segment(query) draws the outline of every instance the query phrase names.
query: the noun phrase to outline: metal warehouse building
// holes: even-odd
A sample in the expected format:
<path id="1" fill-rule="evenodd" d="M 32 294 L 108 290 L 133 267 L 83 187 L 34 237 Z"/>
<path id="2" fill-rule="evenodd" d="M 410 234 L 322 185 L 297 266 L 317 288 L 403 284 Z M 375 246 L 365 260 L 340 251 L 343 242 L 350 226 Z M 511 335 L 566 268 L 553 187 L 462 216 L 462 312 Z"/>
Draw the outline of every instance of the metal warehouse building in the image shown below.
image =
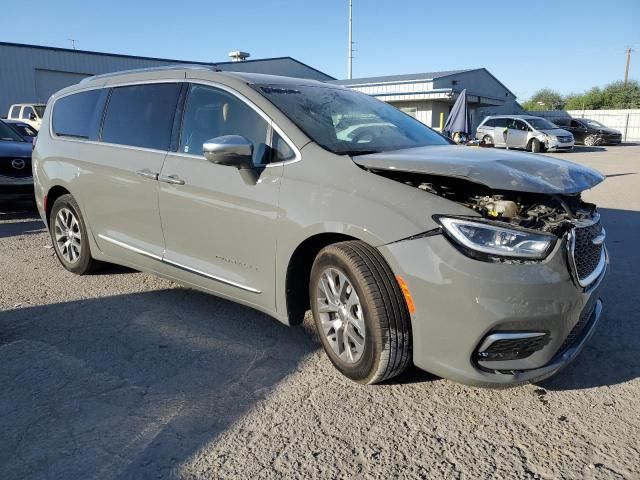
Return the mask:
<path id="1" fill-rule="evenodd" d="M 472 113 L 474 129 L 486 115 L 522 113 L 522 108 L 516 101 L 516 96 L 485 68 L 473 69 L 363 78 L 331 81 L 333 83 L 366 93 L 393 105 L 431 127 L 441 129 L 454 102 L 461 91 L 467 88 L 467 96 Z"/>
<path id="2" fill-rule="evenodd" d="M 222 70 L 272 74 L 326 81 L 334 78 L 291 57 L 283 57 L 215 63 L 123 55 L 12 43 L 0 42 L 0 117 L 6 116 L 10 105 L 14 103 L 45 103 L 53 93 L 67 86 L 77 83 L 82 79 L 89 76 L 123 70 L 163 66 L 173 64 L 188 64 L 216 66 Z"/>

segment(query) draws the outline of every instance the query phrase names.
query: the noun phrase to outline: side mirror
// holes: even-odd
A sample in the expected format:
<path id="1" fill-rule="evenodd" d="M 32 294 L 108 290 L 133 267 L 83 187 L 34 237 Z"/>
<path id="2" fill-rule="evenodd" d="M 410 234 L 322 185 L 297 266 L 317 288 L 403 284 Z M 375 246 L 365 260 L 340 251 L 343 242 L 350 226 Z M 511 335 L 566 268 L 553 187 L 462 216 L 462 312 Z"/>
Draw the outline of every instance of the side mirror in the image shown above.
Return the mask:
<path id="1" fill-rule="evenodd" d="M 253 168 L 252 156 L 253 154 L 253 146 L 251 142 L 242 136 L 236 135 L 226 135 L 207 140 L 203 145 L 203 155 L 209 161 L 215 164 L 237 167 L 240 170 Z"/>
<path id="2" fill-rule="evenodd" d="M 33 121 L 37 120 L 36 114 L 32 113 L 29 115 L 29 119 Z"/>

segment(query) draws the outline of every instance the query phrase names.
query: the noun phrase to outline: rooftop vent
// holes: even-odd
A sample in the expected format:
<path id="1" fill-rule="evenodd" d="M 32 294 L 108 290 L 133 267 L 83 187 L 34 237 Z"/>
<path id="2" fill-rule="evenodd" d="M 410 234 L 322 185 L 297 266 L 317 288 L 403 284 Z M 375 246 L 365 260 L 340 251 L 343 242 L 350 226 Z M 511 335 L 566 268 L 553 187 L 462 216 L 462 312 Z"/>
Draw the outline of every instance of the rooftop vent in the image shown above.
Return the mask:
<path id="1" fill-rule="evenodd" d="M 233 52 L 229 52 L 228 56 L 232 59 L 233 62 L 242 62 L 246 60 L 251 55 L 247 52 L 239 51 L 231 51 Z"/>

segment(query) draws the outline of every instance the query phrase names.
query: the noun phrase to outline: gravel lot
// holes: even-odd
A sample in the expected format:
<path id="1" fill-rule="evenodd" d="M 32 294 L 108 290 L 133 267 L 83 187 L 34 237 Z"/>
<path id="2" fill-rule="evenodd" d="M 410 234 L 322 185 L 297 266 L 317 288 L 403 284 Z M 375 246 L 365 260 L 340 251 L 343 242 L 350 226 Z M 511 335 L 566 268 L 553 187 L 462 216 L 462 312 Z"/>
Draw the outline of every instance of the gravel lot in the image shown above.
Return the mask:
<path id="1" fill-rule="evenodd" d="M 604 294 L 605 314 L 599 330 L 574 364 L 544 383 L 505 390 L 473 389 L 413 369 L 391 383 L 368 388 L 348 382 L 333 369 L 307 325 L 290 329 L 255 311 L 148 275 L 113 266 L 95 276 L 78 277 L 64 271 L 58 263 L 37 214 L 19 205 L 0 205 L 0 479 L 281 478 L 603 478 L 640 478 L 640 307 L 640 146 L 581 149 L 558 156 L 597 168 L 609 178 L 584 197 L 600 205 L 613 264 Z"/>

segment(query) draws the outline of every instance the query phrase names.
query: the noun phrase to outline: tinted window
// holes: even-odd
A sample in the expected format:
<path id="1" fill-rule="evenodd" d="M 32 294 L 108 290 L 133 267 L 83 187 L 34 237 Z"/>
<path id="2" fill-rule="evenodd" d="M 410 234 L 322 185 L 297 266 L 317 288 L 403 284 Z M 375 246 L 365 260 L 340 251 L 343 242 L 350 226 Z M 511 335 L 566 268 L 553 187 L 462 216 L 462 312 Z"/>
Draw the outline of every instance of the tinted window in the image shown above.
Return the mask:
<path id="1" fill-rule="evenodd" d="M 420 122 L 390 105 L 365 94 L 342 88 L 328 86 L 294 85 L 287 87 L 280 85 L 252 85 L 278 108 L 315 142 L 333 153 L 353 155 L 431 145 L 446 145 L 450 142 Z"/>
<path id="2" fill-rule="evenodd" d="M 24 119 L 28 120 L 32 117 L 30 116 L 33 115 L 35 116 L 34 110 L 30 107 L 24 107 L 22 111 L 22 113 L 21 118 Z"/>
<path id="3" fill-rule="evenodd" d="M 291 160 L 295 158 L 295 152 L 287 142 L 273 129 L 272 142 L 272 162 L 278 162 Z"/>
<path id="4" fill-rule="evenodd" d="M 20 110 L 20 106 L 13 106 L 9 115 L 9 118 L 18 118 L 19 116 Z"/>
<path id="5" fill-rule="evenodd" d="M 180 85 L 173 83 L 139 85 L 114 88 L 109 99 L 101 136 L 103 142 L 163 150 L 168 150 L 170 142 Z"/>
<path id="6" fill-rule="evenodd" d="M 42 118 L 44 115 L 44 113 L 46 105 L 34 105 L 33 109 L 34 108 L 38 117 Z"/>
<path id="7" fill-rule="evenodd" d="M 6 124 L 0 120 L 0 141 L 23 141 L 23 138 L 14 130 Z"/>
<path id="8" fill-rule="evenodd" d="M 496 119 L 489 119 L 482 125 L 488 127 L 492 127 L 496 126 Z"/>
<path id="9" fill-rule="evenodd" d="M 506 118 L 496 118 L 498 119 L 494 119 L 494 126 L 503 128 L 508 126 L 507 125 L 510 123 L 510 119 Z"/>
<path id="10" fill-rule="evenodd" d="M 583 128 L 583 125 L 579 122 L 575 120 L 572 120 L 571 123 L 571 127 L 578 128 Z"/>
<path id="11" fill-rule="evenodd" d="M 101 90 L 92 90 L 70 95 L 61 98 L 55 102 L 52 117 L 52 127 L 54 134 L 61 136 L 65 136 L 81 138 L 90 138 L 91 134 L 90 130 L 93 123 L 94 114 Z"/>
<path id="12" fill-rule="evenodd" d="M 215 88 L 199 85 L 192 85 L 186 100 L 179 148 L 180 152 L 198 155 L 202 155 L 202 147 L 205 142 L 216 137 L 227 135 L 241 135 L 250 141 L 253 145 L 253 161 L 256 166 L 268 162 L 266 154 L 267 148 L 266 144 L 268 124 L 259 114 L 246 104 L 230 94 Z"/>

